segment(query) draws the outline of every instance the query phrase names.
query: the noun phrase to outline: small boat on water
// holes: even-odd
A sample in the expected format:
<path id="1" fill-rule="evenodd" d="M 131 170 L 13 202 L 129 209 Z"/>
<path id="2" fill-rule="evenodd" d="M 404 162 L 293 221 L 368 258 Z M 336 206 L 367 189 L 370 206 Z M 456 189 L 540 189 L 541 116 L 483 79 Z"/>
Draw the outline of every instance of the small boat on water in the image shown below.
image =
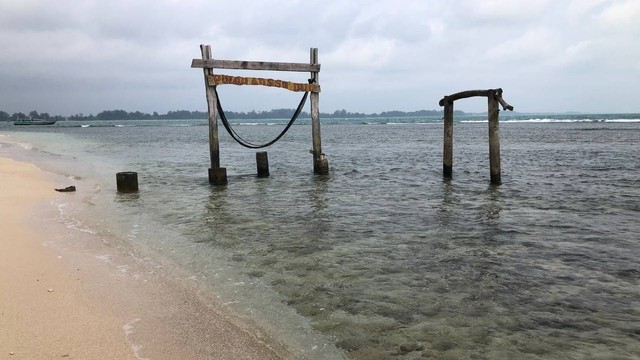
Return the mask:
<path id="1" fill-rule="evenodd" d="M 56 123 L 56 120 L 38 119 L 31 118 L 27 119 L 19 119 L 14 121 L 14 125 L 52 125 Z"/>

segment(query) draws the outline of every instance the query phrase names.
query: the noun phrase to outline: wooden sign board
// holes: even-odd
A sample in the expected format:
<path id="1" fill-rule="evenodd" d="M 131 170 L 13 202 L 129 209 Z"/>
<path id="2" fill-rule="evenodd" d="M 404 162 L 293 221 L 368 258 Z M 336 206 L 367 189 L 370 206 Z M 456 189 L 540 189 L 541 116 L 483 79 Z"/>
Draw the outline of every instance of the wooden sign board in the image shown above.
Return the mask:
<path id="1" fill-rule="evenodd" d="M 311 92 L 320 93 L 320 86 L 316 84 L 311 84 L 297 83 L 286 81 L 266 78 L 244 77 L 215 74 L 209 74 L 207 77 L 209 86 L 213 86 L 225 84 L 242 85 L 257 85 L 282 88 L 296 92 Z"/>

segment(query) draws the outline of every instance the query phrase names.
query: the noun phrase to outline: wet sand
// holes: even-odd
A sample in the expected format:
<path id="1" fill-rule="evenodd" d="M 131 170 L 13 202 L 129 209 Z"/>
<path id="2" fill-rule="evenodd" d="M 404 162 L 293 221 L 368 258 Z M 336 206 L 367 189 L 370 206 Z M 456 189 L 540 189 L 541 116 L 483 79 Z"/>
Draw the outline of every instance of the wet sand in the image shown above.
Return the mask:
<path id="1" fill-rule="evenodd" d="M 56 220 L 55 201 L 64 196 L 81 196 L 75 193 L 57 193 L 54 189 L 68 186 L 67 180 L 42 171 L 31 164 L 0 158 L 0 359 L 281 359 L 292 358 L 281 344 L 275 344 L 236 318 L 205 291 L 201 291 L 169 265 L 147 260 L 146 256 L 133 249 L 128 249 L 101 241 L 95 234 L 72 231 Z"/>

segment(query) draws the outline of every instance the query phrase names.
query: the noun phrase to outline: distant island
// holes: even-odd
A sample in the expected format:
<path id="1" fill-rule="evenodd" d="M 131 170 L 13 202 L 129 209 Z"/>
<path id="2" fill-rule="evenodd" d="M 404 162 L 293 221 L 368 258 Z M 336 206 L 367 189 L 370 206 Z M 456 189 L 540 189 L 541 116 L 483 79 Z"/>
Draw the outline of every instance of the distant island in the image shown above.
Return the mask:
<path id="1" fill-rule="evenodd" d="M 41 113 L 34 110 L 26 114 L 19 112 L 11 115 L 4 111 L 0 111 L 0 121 L 14 121 L 18 119 L 33 118 L 57 120 L 85 121 L 100 120 L 133 120 L 204 119 L 208 118 L 208 112 L 183 110 L 170 111 L 165 114 L 158 114 L 156 111 L 151 114 L 138 111 L 133 112 L 129 112 L 122 110 L 106 110 L 94 115 L 93 114 L 85 115 L 81 113 L 69 116 L 51 115 L 45 112 Z M 386 111 L 379 113 L 366 114 L 364 113 L 350 112 L 344 110 L 337 110 L 332 113 L 320 113 L 321 118 L 377 118 L 443 116 L 443 110 L 421 110 L 408 112 L 400 111 Z M 272 109 L 274 110 L 255 112 L 257 111 L 244 112 L 226 111 L 225 113 L 228 119 L 261 119 L 290 118 L 295 110 L 293 109 Z M 302 111 L 299 117 L 310 118 L 310 113 Z M 460 115 L 465 115 L 463 111 L 457 110 L 453 113 Z"/>

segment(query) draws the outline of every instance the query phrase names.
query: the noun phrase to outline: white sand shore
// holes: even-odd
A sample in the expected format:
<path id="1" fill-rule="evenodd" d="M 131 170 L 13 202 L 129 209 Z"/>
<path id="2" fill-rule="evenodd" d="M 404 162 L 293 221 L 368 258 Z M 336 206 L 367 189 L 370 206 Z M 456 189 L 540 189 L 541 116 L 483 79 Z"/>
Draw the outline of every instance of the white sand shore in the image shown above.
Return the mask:
<path id="1" fill-rule="evenodd" d="M 42 212 L 51 214 L 52 201 L 61 196 L 75 196 L 68 193 L 57 193 L 53 190 L 56 186 L 51 177 L 31 164 L 0 158 L 0 359 L 275 359 L 290 358 L 281 346 L 271 345 L 230 316 L 211 299 L 186 285 L 159 275 L 135 276 L 145 270 L 123 254 L 88 235 L 86 241 L 77 241 L 78 234 L 52 219 L 45 228 L 33 226 L 33 217 Z M 52 243 L 52 238 L 65 240 Z"/>

